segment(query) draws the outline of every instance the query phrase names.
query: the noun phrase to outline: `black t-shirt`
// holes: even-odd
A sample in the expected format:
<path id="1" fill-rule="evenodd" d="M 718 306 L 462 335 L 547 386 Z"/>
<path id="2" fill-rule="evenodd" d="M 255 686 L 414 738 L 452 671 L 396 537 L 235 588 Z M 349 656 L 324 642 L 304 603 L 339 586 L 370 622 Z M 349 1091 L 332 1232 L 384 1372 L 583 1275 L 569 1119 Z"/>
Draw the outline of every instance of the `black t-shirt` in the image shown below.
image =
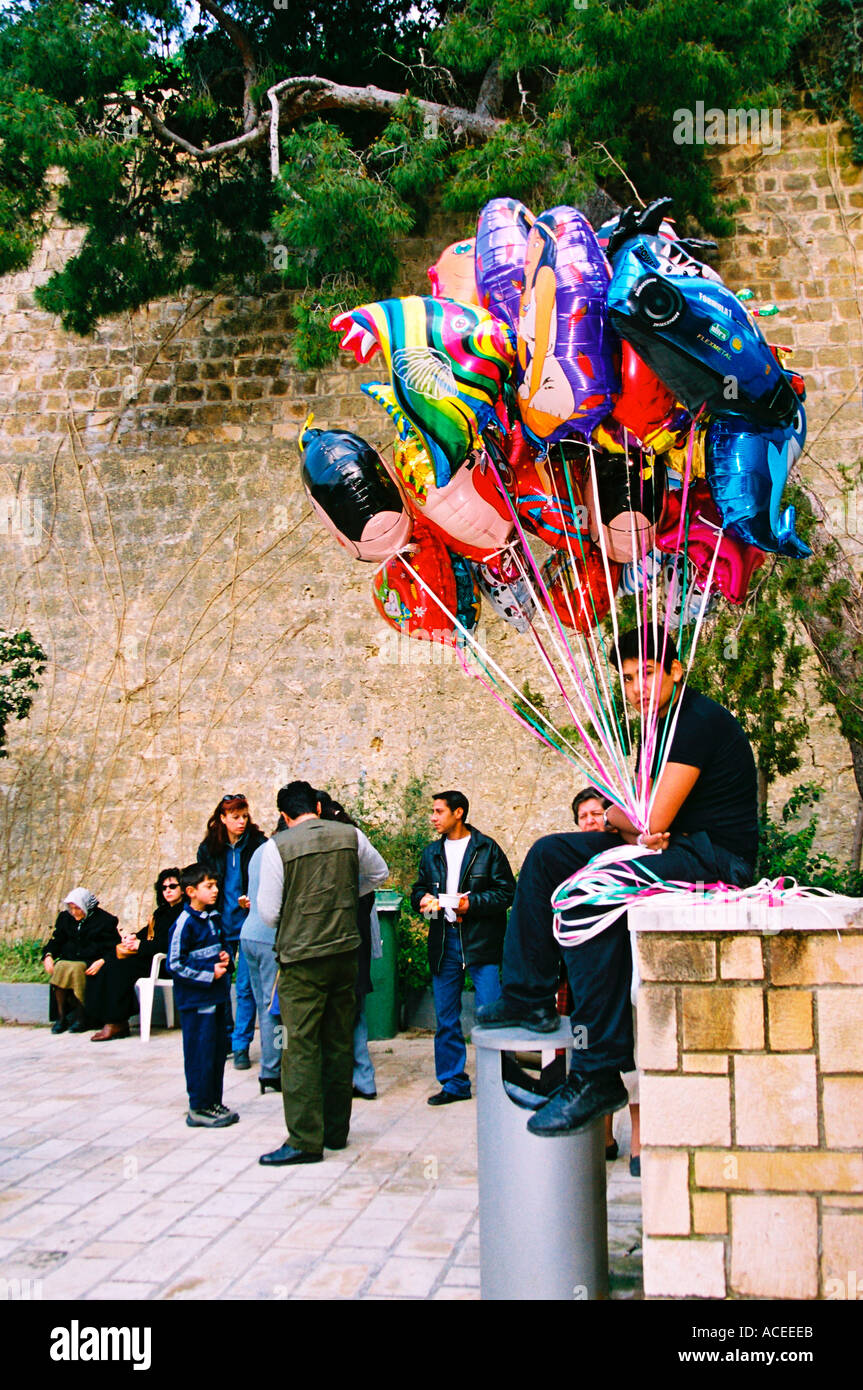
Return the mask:
<path id="1" fill-rule="evenodd" d="M 757 781 L 756 765 L 750 743 L 739 723 L 727 709 L 697 691 L 686 689 L 681 699 L 681 705 L 667 761 L 699 768 L 701 773 L 670 827 L 672 834 L 706 832 L 713 843 L 739 856 L 754 867 L 758 845 Z M 666 720 L 662 718 L 657 727 L 657 746 L 651 771 L 653 777 L 659 762 Z M 669 730 L 676 714 L 673 706 L 668 717 Z"/>

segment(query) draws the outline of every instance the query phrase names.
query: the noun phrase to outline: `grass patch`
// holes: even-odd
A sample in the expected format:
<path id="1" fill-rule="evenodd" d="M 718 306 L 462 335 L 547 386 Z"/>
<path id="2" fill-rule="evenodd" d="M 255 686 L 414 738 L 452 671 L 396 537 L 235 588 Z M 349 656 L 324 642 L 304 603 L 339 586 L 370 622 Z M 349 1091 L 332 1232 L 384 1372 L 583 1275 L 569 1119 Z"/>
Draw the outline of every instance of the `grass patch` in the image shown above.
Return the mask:
<path id="1" fill-rule="evenodd" d="M 0 981 L 15 983 L 47 983 L 49 979 L 42 964 L 41 955 L 43 943 L 41 939 L 26 938 L 15 941 L 0 941 Z"/>

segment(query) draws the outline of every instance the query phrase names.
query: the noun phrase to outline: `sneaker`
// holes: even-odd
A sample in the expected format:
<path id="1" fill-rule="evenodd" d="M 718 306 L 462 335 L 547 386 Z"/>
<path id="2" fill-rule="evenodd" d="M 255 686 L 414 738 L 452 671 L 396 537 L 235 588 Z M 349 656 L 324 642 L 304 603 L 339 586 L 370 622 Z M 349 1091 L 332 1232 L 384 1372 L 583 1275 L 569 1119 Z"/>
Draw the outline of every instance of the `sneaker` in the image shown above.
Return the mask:
<path id="1" fill-rule="evenodd" d="M 585 1129 L 595 1120 L 625 1107 L 628 1097 L 619 1072 L 609 1069 L 587 1074 L 570 1073 L 565 1084 L 528 1120 L 527 1131 L 538 1136 L 551 1137 L 576 1133 Z"/>
<path id="2" fill-rule="evenodd" d="M 211 1106 L 198 1110 L 189 1110 L 186 1120 L 187 1125 L 191 1127 L 226 1127 L 236 1122 L 240 1117 L 234 1112 L 228 1111 L 224 1113 L 224 1107 Z"/>
<path id="3" fill-rule="evenodd" d="M 210 1107 L 216 1114 L 230 1117 L 230 1123 L 235 1123 L 239 1121 L 239 1113 L 232 1110 L 220 1103 Z"/>

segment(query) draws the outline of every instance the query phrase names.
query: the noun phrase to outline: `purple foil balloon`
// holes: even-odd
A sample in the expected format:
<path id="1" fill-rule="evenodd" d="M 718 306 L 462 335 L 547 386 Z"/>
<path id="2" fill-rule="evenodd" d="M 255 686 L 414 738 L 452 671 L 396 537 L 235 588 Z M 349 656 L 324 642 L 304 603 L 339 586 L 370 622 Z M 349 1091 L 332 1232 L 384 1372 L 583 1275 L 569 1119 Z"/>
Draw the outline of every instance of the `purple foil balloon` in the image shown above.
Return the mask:
<path id="1" fill-rule="evenodd" d="M 611 273 L 588 220 L 574 208 L 562 206 L 543 213 L 530 229 L 525 256 L 524 283 L 519 306 L 518 330 L 517 396 L 522 423 L 542 447 L 577 433 L 587 436 L 610 411 L 619 392 L 619 341 L 607 318 L 606 298 Z"/>
<path id="2" fill-rule="evenodd" d="M 483 207 L 477 225 L 475 260 L 475 274 L 480 303 L 516 331 L 518 327 L 519 305 L 524 283 L 524 263 L 528 237 L 535 216 L 520 202 L 510 198 L 496 198 Z"/>

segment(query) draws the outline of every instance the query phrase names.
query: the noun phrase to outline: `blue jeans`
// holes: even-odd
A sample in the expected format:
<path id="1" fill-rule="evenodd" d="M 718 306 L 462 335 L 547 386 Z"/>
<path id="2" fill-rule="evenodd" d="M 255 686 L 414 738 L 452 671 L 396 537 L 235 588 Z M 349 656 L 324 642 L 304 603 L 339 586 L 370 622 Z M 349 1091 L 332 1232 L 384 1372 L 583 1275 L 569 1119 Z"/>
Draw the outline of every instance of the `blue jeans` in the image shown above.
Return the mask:
<path id="1" fill-rule="evenodd" d="M 437 1029 L 434 1041 L 435 1066 L 437 1079 L 443 1090 L 466 1097 L 471 1094 L 470 1081 L 466 1073 L 466 1048 L 460 1020 L 465 968 L 458 928 L 447 923 L 445 931 L 445 951 L 440 973 L 432 976 L 432 982 L 437 1021 Z M 472 965 L 469 970 L 475 986 L 477 1007 L 481 1007 L 495 1002 L 501 995 L 499 967 L 495 965 Z"/>
<path id="2" fill-rule="evenodd" d="M 235 1053 L 239 1051 L 248 1051 L 254 1036 L 256 1013 L 256 1005 L 249 974 L 248 962 L 241 944 L 236 942 L 237 964 L 235 982 L 237 1009 L 232 1038 L 232 1049 Z"/>
<path id="3" fill-rule="evenodd" d="M 367 1095 L 376 1091 L 376 1080 L 374 1068 L 368 1049 L 368 1027 L 366 1013 L 366 995 L 362 995 L 357 1001 L 354 1024 L 353 1039 L 353 1087 Z"/>
<path id="4" fill-rule="evenodd" d="M 242 954 L 246 964 L 259 1021 L 261 1049 L 260 1079 L 271 1079 L 280 1076 L 281 1058 L 276 1039 L 277 1020 L 269 1011 L 269 1004 L 272 997 L 278 971 L 278 964 L 271 943 L 244 940 L 242 944 Z M 238 1007 L 238 1031 L 240 1012 Z"/>

